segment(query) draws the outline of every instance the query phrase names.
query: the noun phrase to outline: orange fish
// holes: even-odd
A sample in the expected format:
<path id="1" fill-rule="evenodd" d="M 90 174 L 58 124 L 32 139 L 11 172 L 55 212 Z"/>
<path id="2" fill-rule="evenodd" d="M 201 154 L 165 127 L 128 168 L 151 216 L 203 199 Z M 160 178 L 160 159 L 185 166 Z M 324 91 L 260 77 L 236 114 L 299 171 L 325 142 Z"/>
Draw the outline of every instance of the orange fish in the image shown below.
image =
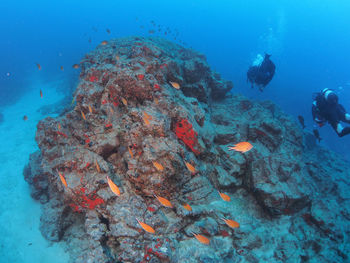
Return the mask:
<path id="1" fill-rule="evenodd" d="M 98 160 L 95 160 L 95 164 L 97 172 L 100 173 L 101 173 L 101 170 L 99 165 L 97 161 Z"/>
<path id="2" fill-rule="evenodd" d="M 80 67 L 79 64 L 75 64 L 72 66 L 74 69 L 78 69 Z"/>
<path id="3" fill-rule="evenodd" d="M 101 42 L 101 45 L 107 45 L 108 43 L 109 42 L 105 40 Z"/>
<path id="4" fill-rule="evenodd" d="M 240 227 L 240 224 L 237 222 L 233 220 L 229 219 L 222 218 L 222 219 L 228 226 L 232 228 L 236 228 Z"/>
<path id="5" fill-rule="evenodd" d="M 68 187 L 67 183 L 63 175 L 57 170 L 57 172 L 59 175 L 61 181 L 65 187 Z"/>
<path id="6" fill-rule="evenodd" d="M 209 245 L 210 241 L 208 238 L 202 235 L 198 234 L 196 234 L 192 232 L 192 233 L 199 242 L 206 245 Z"/>
<path id="7" fill-rule="evenodd" d="M 39 70 L 43 69 L 42 68 L 40 64 L 38 63 L 36 64 Z"/>
<path id="8" fill-rule="evenodd" d="M 183 206 L 186 210 L 191 212 L 192 211 L 192 207 L 188 204 L 186 202 Z"/>
<path id="9" fill-rule="evenodd" d="M 64 71 L 64 67 L 62 66 L 60 66 L 61 71 Z"/>
<path id="10" fill-rule="evenodd" d="M 89 104 L 88 107 L 89 111 L 92 115 L 92 108 Z"/>
<path id="11" fill-rule="evenodd" d="M 109 107 L 111 114 L 114 114 L 114 111 L 112 107 Z"/>
<path id="12" fill-rule="evenodd" d="M 227 195 L 227 194 L 219 192 L 221 198 L 225 201 L 229 202 L 231 200 L 230 196 Z"/>
<path id="13" fill-rule="evenodd" d="M 150 123 L 150 121 L 148 121 L 153 119 L 151 115 L 150 115 L 145 112 L 143 112 L 143 119 L 146 125 L 149 125 Z"/>
<path id="14" fill-rule="evenodd" d="M 43 98 L 43 93 L 41 89 L 40 92 L 40 97 Z"/>
<path id="15" fill-rule="evenodd" d="M 229 146 L 228 149 L 229 151 L 233 150 L 244 153 L 252 149 L 254 147 L 248 142 L 238 142 L 240 143 L 233 145 L 235 146 Z"/>
<path id="16" fill-rule="evenodd" d="M 120 59 L 120 58 L 117 54 L 115 57 L 118 62 Z"/>
<path id="17" fill-rule="evenodd" d="M 170 83 L 172 86 L 173 87 L 178 90 L 180 89 L 180 85 L 176 82 L 170 82 Z"/>
<path id="18" fill-rule="evenodd" d="M 196 170 L 194 166 L 187 162 L 185 162 L 185 164 L 188 170 L 192 173 L 196 173 Z"/>
<path id="19" fill-rule="evenodd" d="M 157 162 L 153 162 L 154 167 L 159 171 L 163 171 L 164 169 L 164 168 L 161 164 Z"/>
<path id="20" fill-rule="evenodd" d="M 159 104 L 159 100 L 156 98 L 154 98 L 154 102 L 158 105 Z"/>
<path id="21" fill-rule="evenodd" d="M 162 197 L 160 197 L 156 195 L 155 196 L 162 205 L 166 207 L 173 208 L 173 206 L 170 201 Z"/>
<path id="22" fill-rule="evenodd" d="M 120 191 L 117 185 L 107 176 L 107 181 L 110 188 L 112 192 L 118 196 L 120 196 Z"/>
<path id="23" fill-rule="evenodd" d="M 153 118 L 153 117 L 145 112 L 142 113 L 144 113 L 144 117 L 149 120 L 152 120 Z"/>
<path id="24" fill-rule="evenodd" d="M 149 120 L 145 117 L 143 117 L 143 119 L 146 125 L 149 125 L 150 124 Z"/>
<path id="25" fill-rule="evenodd" d="M 129 153 L 131 157 L 132 159 L 133 157 L 133 153 L 130 146 L 128 148 Z"/>
<path id="26" fill-rule="evenodd" d="M 61 131 L 61 126 L 59 122 L 57 126 L 59 131 L 60 129 Z"/>
<path id="27" fill-rule="evenodd" d="M 150 226 L 142 222 L 137 219 L 136 219 L 137 221 L 143 229 L 147 232 L 154 234 L 155 232 L 155 230 Z"/>
<path id="28" fill-rule="evenodd" d="M 127 103 L 128 104 L 126 99 L 125 98 L 121 98 L 121 100 L 125 107 L 126 105 L 127 107 Z"/>
<path id="29" fill-rule="evenodd" d="M 25 116 L 23 116 L 23 120 L 25 121 L 29 119 L 28 118 L 25 114 Z"/>
<path id="30" fill-rule="evenodd" d="M 86 120 L 86 117 L 83 111 L 81 111 L 82 118 L 85 120 Z"/>

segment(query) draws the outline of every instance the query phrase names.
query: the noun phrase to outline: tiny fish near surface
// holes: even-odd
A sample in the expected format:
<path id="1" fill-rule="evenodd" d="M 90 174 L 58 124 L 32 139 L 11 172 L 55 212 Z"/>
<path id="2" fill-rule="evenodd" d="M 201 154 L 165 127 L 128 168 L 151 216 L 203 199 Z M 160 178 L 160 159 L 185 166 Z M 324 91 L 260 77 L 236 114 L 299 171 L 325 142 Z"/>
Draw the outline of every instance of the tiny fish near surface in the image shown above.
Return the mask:
<path id="1" fill-rule="evenodd" d="M 166 207 L 173 208 L 173 206 L 170 201 L 165 198 L 157 196 L 156 194 L 155 196 L 162 205 Z"/>
<path id="2" fill-rule="evenodd" d="M 192 207 L 188 204 L 186 202 L 183 206 L 185 210 L 186 208 L 186 210 L 191 212 L 192 211 Z"/>
<path id="3" fill-rule="evenodd" d="M 107 182 L 112 192 L 118 196 L 120 196 L 120 191 L 117 185 L 107 176 Z"/>
<path id="4" fill-rule="evenodd" d="M 101 173 L 101 170 L 99 165 L 97 161 L 98 160 L 95 160 L 95 164 L 97 172 L 100 173 Z"/>
<path id="5" fill-rule="evenodd" d="M 225 201 L 229 202 L 231 199 L 227 194 L 219 192 L 220 197 Z"/>
<path id="6" fill-rule="evenodd" d="M 192 232 L 192 233 L 199 242 L 203 244 L 208 245 L 210 244 L 210 240 L 206 237 L 202 235 L 198 234 L 196 234 Z"/>
<path id="7" fill-rule="evenodd" d="M 67 188 L 68 186 L 66 181 L 63 175 L 57 170 L 56 170 L 58 174 L 63 185 Z"/>
<path id="8" fill-rule="evenodd" d="M 136 219 L 137 221 L 140 225 L 146 232 L 154 234 L 155 232 L 155 230 L 150 226 L 145 223 L 140 221 L 137 219 Z"/>
<path id="9" fill-rule="evenodd" d="M 176 82 L 169 82 L 172 86 L 174 88 L 178 90 L 180 89 L 180 85 Z"/>
<path id="10" fill-rule="evenodd" d="M 240 227 L 240 224 L 237 222 L 233 220 L 229 219 L 222 218 L 222 219 L 228 226 L 232 228 L 236 228 Z"/>
<path id="11" fill-rule="evenodd" d="M 162 166 L 163 165 L 157 162 L 153 162 L 154 167 L 159 171 L 163 171 L 164 169 L 164 167 Z"/>
<path id="12" fill-rule="evenodd" d="M 244 153 L 252 149 L 254 147 L 248 142 L 240 142 L 238 143 L 233 146 L 229 146 L 228 149 L 229 151 L 233 150 Z"/>
<path id="13" fill-rule="evenodd" d="M 188 170 L 192 173 L 196 173 L 196 170 L 194 166 L 187 162 L 185 162 L 185 164 Z"/>

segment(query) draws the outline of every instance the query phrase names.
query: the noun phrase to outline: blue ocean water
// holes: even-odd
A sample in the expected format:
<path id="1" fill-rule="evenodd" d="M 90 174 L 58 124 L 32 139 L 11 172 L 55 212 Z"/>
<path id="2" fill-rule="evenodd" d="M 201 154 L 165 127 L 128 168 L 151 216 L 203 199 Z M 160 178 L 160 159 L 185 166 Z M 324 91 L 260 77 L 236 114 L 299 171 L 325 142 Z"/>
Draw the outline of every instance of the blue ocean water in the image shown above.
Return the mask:
<path id="1" fill-rule="evenodd" d="M 35 105 L 40 103 L 36 100 L 26 100 L 15 115 L 6 114 L 11 106 L 18 102 L 31 92 L 39 93 L 40 87 L 53 85 L 55 90 L 63 93 L 68 91 L 68 87 L 77 82 L 80 73 L 71 66 L 79 62 L 84 55 L 93 49 L 103 40 L 130 35 L 152 35 L 161 36 L 193 48 L 206 55 L 210 65 L 226 79 L 232 80 L 234 84 L 233 92 L 238 92 L 257 100 L 271 100 L 297 119 L 298 114 L 304 116 L 307 130 L 312 131 L 314 125 L 311 116 L 312 93 L 325 88 L 334 89 L 339 95 L 341 104 L 350 112 L 350 51 L 349 18 L 350 2 L 345 0 L 335 1 L 328 0 L 264 1 L 231 1 L 227 0 L 215 1 L 182 0 L 172 1 L 151 0 L 147 1 L 91 1 L 46 1 L 2 1 L 0 11 L 0 27 L 1 31 L 0 52 L 0 109 L 7 127 L 11 127 L 11 122 L 18 122 L 25 115 L 35 115 Z M 277 67 L 275 77 L 263 92 L 251 88 L 246 81 L 246 71 L 256 56 L 265 52 L 270 53 Z M 319 131 L 323 139 L 321 144 L 339 153 L 350 161 L 350 137 L 339 138 L 327 124 Z M 34 150 L 33 141 L 35 130 L 34 122 L 31 136 L 18 147 L 24 147 L 28 144 L 28 154 Z M 17 140 L 17 130 L 25 129 L 21 126 L 15 124 L 9 140 Z M 6 188 L 6 182 L 2 177 L 1 186 Z M 4 163 L 4 177 L 6 169 L 12 169 Z M 36 63 L 41 64 L 42 70 L 38 70 Z M 12 175 L 22 177 L 21 173 Z M 5 126 L 0 124 L 0 131 Z M 149 30 L 156 30 L 151 34 Z M 165 30 L 170 33 L 164 35 Z M 22 166 L 26 163 L 17 163 Z"/>

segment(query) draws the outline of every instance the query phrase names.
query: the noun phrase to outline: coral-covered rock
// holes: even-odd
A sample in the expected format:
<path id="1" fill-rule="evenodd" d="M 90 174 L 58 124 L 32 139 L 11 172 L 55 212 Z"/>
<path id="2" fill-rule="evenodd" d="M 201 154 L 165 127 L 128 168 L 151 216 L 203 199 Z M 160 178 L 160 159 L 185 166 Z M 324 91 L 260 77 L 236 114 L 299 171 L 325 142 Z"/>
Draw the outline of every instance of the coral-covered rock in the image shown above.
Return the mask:
<path id="1" fill-rule="evenodd" d="M 80 82 L 74 94 L 75 103 L 57 118 L 46 118 L 38 123 L 36 139 L 41 151 L 32 155 L 25 171 L 25 177 L 32 187 L 32 196 L 44 204 L 40 229 L 48 240 L 65 242 L 74 262 L 297 262 L 301 261 L 326 262 L 329 257 L 336 262 L 346 262 L 350 249 L 345 238 L 349 233 L 349 183 L 349 167 L 339 157 L 308 142 L 309 136 L 303 133 L 295 122 L 270 102 L 253 102 L 241 96 L 228 93 L 233 87 L 232 83 L 224 80 L 216 73 L 211 71 L 203 55 L 162 39 L 131 37 L 122 39 L 110 40 L 107 45 L 100 45 L 81 61 Z M 254 147 L 246 153 L 231 151 L 227 147 L 242 141 L 249 141 Z M 208 246 L 194 239 L 193 233 L 204 235 L 211 241 Z M 221 218 L 233 219 L 240 224 L 239 228 L 230 228 Z M 172 208 L 163 206 L 154 195 L 168 199 Z M 111 192 L 107 178 L 111 180 L 121 192 Z M 154 234 L 142 228 L 140 221 L 155 229 Z M 223 201 L 218 192 L 229 195 L 231 201 Z M 180 88 L 176 90 L 170 82 L 178 83 Z"/>

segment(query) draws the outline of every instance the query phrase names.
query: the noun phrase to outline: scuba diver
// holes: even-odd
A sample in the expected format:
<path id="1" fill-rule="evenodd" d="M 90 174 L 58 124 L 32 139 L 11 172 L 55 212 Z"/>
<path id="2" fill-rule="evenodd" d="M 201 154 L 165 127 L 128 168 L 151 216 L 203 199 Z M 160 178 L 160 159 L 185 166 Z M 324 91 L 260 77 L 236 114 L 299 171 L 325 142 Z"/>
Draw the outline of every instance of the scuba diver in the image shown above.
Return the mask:
<path id="1" fill-rule="evenodd" d="M 275 71 L 275 65 L 270 59 L 271 55 L 265 53 L 265 55 L 264 59 L 261 58 L 263 57 L 259 54 L 256 60 L 250 68 L 248 69 L 247 74 L 247 82 L 248 80 L 251 84 L 253 89 L 254 85 L 254 84 L 258 86 L 260 91 L 263 91 L 263 89 L 272 79 L 274 75 Z"/>
<path id="2" fill-rule="evenodd" d="M 338 97 L 334 91 L 330 89 L 326 88 L 320 92 L 315 94 L 314 100 L 312 106 L 312 112 L 313 120 L 321 127 L 328 121 L 330 125 L 331 125 L 338 135 L 340 137 L 344 136 L 350 133 L 350 127 L 343 127 L 340 121 L 350 123 L 350 114 L 346 113 L 346 111 L 342 105 L 338 103 Z"/>

